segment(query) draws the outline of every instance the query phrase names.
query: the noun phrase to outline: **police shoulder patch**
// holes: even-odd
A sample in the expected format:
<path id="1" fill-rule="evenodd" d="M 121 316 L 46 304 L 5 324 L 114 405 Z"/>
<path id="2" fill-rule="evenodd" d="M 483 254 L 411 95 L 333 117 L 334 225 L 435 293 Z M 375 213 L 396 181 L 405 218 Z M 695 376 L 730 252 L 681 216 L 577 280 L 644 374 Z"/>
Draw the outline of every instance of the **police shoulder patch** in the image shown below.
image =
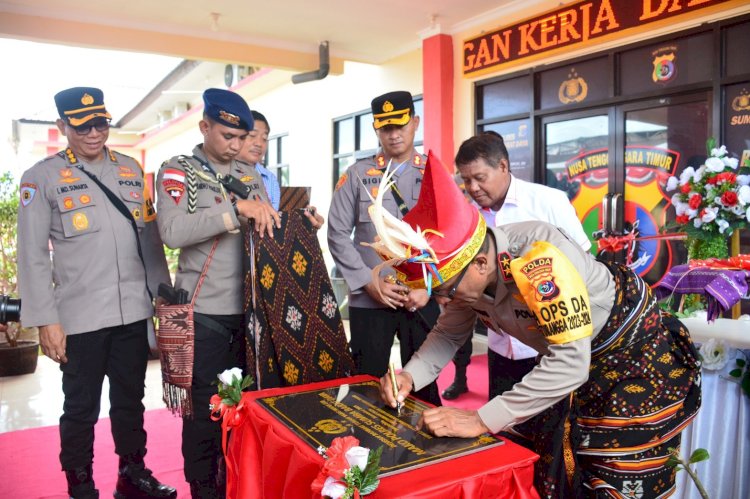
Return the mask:
<path id="1" fill-rule="evenodd" d="M 23 207 L 28 206 L 33 200 L 38 189 L 36 184 L 32 183 L 22 183 L 20 187 L 20 200 Z"/>
<path id="2" fill-rule="evenodd" d="M 510 268 L 513 278 L 528 308 L 536 317 L 538 329 L 550 343 L 561 344 L 591 336 L 593 332 L 588 292 L 585 283 L 573 264 L 561 250 L 546 241 L 538 241 L 532 244 L 532 249 L 522 256 L 511 261 Z"/>
<path id="3" fill-rule="evenodd" d="M 344 173 L 339 179 L 335 187 L 335 189 L 336 191 L 340 189 L 346 182 L 348 177 L 348 173 Z"/>

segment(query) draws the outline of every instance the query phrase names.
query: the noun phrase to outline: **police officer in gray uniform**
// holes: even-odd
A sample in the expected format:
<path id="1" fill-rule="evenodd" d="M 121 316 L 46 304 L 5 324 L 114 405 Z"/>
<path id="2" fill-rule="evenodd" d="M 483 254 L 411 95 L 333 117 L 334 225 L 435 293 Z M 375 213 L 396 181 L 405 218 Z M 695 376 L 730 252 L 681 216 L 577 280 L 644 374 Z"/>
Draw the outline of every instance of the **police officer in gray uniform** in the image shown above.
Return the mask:
<path id="1" fill-rule="evenodd" d="M 154 295 L 159 282 L 169 279 L 164 252 L 155 221 L 155 214 L 140 165 L 135 160 L 105 147 L 111 117 L 104 106 L 102 90 L 78 86 L 59 93 L 54 97 L 60 117 L 56 125 L 68 142 L 68 148 L 40 162 L 24 173 L 21 181 L 18 226 L 18 275 L 22 305 L 21 320 L 25 326 L 39 326 L 42 352 L 60 365 L 65 398 L 60 425 L 61 447 L 60 460 L 67 479 L 69 496 L 77 498 L 98 498 L 92 475 L 94 426 L 98 418 L 103 377 L 109 377 L 112 433 L 120 463 L 115 497 L 176 497 L 175 489 L 159 483 L 145 466 L 146 436 L 143 426 L 145 372 L 148 355 L 147 324 L 154 312 L 147 285 Z M 50 262 L 50 241 L 54 254 Z"/>
<path id="2" fill-rule="evenodd" d="M 371 269 L 382 262 L 375 252 L 360 243 L 374 241 L 376 232 L 368 211 L 386 168 L 390 163 L 390 171 L 395 170 L 395 187 L 384 194 L 384 208 L 399 219 L 416 203 L 419 196 L 426 158 L 414 149 L 414 137 L 419 124 L 419 117 L 414 114 L 413 98 L 409 92 L 397 91 L 379 96 L 372 100 L 373 125 L 382 149 L 376 156 L 360 160 L 351 166 L 337 183 L 329 213 L 328 242 L 331 253 L 349 288 L 349 306 L 352 355 L 359 373 L 381 377 L 386 371 L 395 334 L 399 337 L 402 364 L 406 363 L 423 342 L 439 315 L 439 308 L 435 300 L 421 301 L 405 287 L 393 282 L 383 282 L 384 302 L 380 298 L 372 281 Z M 432 383 L 417 392 L 417 396 L 436 405 L 441 405 L 436 383 Z"/>
<path id="3" fill-rule="evenodd" d="M 161 166 L 157 181 L 160 235 L 168 247 L 181 248 L 175 287 L 185 289 L 192 295 L 214 241 L 219 240 L 195 305 L 195 352 L 191 392 L 195 413 L 193 417 L 183 419 L 182 445 L 184 472 L 194 498 L 223 497 L 224 478 L 220 472 L 222 454 L 220 423 L 211 421 L 208 408 L 210 397 L 217 392 L 214 383 L 218 374 L 229 368 L 244 366 L 242 263 L 242 239 L 239 228 L 251 218 L 262 237 L 272 237 L 273 226 L 280 226 L 279 216 L 269 203 L 261 177 L 252 165 L 235 160 L 253 126 L 251 111 L 245 101 L 236 93 L 220 89 L 208 89 L 203 93 L 204 113 L 199 125 L 205 141 L 193 149 L 191 156 L 176 156 Z M 242 199 L 229 192 L 218 179 L 229 175 L 249 188 L 249 198 Z M 191 206 L 190 192 L 195 189 L 195 206 Z"/>

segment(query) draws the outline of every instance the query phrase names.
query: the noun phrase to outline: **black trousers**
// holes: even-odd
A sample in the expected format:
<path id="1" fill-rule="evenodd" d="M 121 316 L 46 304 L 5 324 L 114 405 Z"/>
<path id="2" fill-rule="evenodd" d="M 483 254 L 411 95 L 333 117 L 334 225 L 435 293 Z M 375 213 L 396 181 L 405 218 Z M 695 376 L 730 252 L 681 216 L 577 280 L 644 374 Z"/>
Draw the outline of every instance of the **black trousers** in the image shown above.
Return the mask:
<path id="1" fill-rule="evenodd" d="M 411 357 L 419 348 L 436 322 L 440 312 L 439 306 L 434 300 L 430 300 L 427 305 L 417 312 L 413 312 L 400 308 L 395 310 L 388 308 L 373 309 L 352 307 L 349 308 L 351 339 L 350 344 L 357 373 L 381 377 L 387 372 L 391 350 L 395 335 L 398 334 L 402 365 L 406 364 Z M 436 381 L 416 392 L 414 395 L 437 406 L 442 405 Z"/>
<path id="2" fill-rule="evenodd" d="M 234 367 L 245 368 L 244 338 L 241 315 L 208 315 L 195 313 L 194 317 L 195 325 L 195 349 L 193 375 L 191 391 L 194 414 L 192 418 L 183 418 L 182 441 L 182 450 L 184 461 L 184 474 L 187 481 L 211 482 L 217 476 L 219 463 L 222 456 L 220 422 L 210 420 L 209 404 L 211 396 L 217 393 L 216 381 L 219 374 L 226 370 Z"/>
<path id="3" fill-rule="evenodd" d="M 110 385 L 109 391 L 111 427 L 116 452 L 119 456 L 146 455 L 146 433 L 143 427 L 143 405 L 145 374 L 149 349 L 147 336 L 146 319 L 131 324 L 102 329 L 97 331 L 66 336 L 66 351 L 68 362 L 60 366 L 62 373 L 62 386 L 64 394 L 63 414 L 60 419 L 60 431 L 61 445 L 60 460 L 63 470 L 72 470 L 93 463 L 94 426 L 98 419 L 103 379 L 106 374 Z"/>
<path id="4" fill-rule="evenodd" d="M 535 367 L 536 363 L 536 358 L 532 358 L 516 360 L 509 359 L 493 351 L 488 349 L 489 398 L 490 399 L 500 395 L 506 391 L 511 390 L 514 384 L 520 382 L 523 377 Z"/>

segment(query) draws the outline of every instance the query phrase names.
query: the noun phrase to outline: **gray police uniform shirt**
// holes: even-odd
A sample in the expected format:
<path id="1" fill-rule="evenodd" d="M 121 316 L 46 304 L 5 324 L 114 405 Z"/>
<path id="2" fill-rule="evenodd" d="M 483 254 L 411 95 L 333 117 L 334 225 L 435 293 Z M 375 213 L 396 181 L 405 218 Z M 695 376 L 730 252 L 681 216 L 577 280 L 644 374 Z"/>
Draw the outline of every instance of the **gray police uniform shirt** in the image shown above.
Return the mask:
<path id="1" fill-rule="evenodd" d="M 155 214 L 148 190 L 144 185 L 143 170 L 134 159 L 105 148 L 103 160 L 93 163 L 79 161 L 69 149 L 49 157 L 30 168 L 22 176 L 18 223 L 18 271 L 20 295 L 22 300 L 21 320 L 24 326 L 40 326 L 60 323 L 66 334 L 72 335 L 135 322 L 153 316 L 153 307 L 146 289 L 146 274 L 150 291 L 155 297 L 159 282 L 169 278 L 163 247 L 155 221 Z M 131 224 L 90 177 L 78 169 L 80 164 L 122 200 L 133 216 L 137 225 L 147 273 L 138 254 L 136 237 Z M 53 256 L 50 262 L 50 242 Z"/>
<path id="2" fill-rule="evenodd" d="M 353 307 L 370 308 L 383 308 L 382 304 L 371 298 L 363 287 L 372 280 L 371 269 L 383 261 L 372 248 L 361 245 L 362 242 L 372 243 L 377 235 L 367 209 L 372 203 L 368 193 L 374 198 L 387 165 L 384 157 L 381 153 L 373 157 L 363 159 L 353 164 L 339 180 L 334 193 L 328 216 L 328 241 L 331 254 L 339 270 L 349 286 L 349 305 Z M 397 188 L 407 208 L 411 209 L 418 201 L 425 164 L 425 157 L 414 150 L 409 160 L 400 166 L 394 162 L 390 169 L 399 168 L 394 177 Z M 384 195 L 383 205 L 386 210 L 399 219 L 403 217 L 392 192 L 390 188 Z"/>
<path id="3" fill-rule="evenodd" d="M 163 164 L 157 178 L 157 202 L 159 231 L 164 242 L 169 248 L 181 248 L 177 273 L 175 279 L 175 287 L 187 290 L 191 299 L 215 238 L 219 236 L 219 242 L 193 310 L 200 313 L 214 315 L 239 314 L 243 312 L 242 236 L 239 230 L 241 223 L 246 223 L 246 219 L 237 217 L 228 195 L 212 173 L 205 172 L 198 160 L 208 163 L 207 159 L 200 145 L 192 150 L 193 157 L 183 157 L 200 175 L 196 177 L 197 199 L 195 213 L 188 213 L 188 189 L 185 169 L 176 156 Z M 260 175 L 253 166 L 233 159 L 229 164 L 222 165 L 209 163 L 214 171 L 222 175 L 231 174 L 250 188 L 249 198 L 268 202 L 268 197 Z"/>
<path id="4" fill-rule="evenodd" d="M 569 259 L 584 281 L 589 295 L 593 335 L 563 344 L 550 344 L 538 329 L 536 319 L 520 295 L 519 290 L 512 279 L 505 281 L 499 268 L 494 298 L 486 294 L 471 306 L 458 301 L 447 303 L 427 339 L 404 368 L 413 376 L 415 390 L 420 389 L 436 378 L 443 367 L 450 362 L 456 350 L 462 345 L 472 332 L 477 316 L 490 328 L 501 329 L 539 352 L 542 356 L 537 366 L 509 391 L 491 400 L 479 409 L 479 416 L 492 432 L 498 432 L 530 418 L 567 396 L 588 379 L 591 342 L 606 324 L 613 306 L 615 290 L 613 277 L 605 265 L 599 262 L 557 227 L 543 222 L 531 221 L 488 228 L 495 240 L 498 255 L 506 251 L 514 258 L 524 255 L 535 241 L 546 241 L 559 249 Z"/>

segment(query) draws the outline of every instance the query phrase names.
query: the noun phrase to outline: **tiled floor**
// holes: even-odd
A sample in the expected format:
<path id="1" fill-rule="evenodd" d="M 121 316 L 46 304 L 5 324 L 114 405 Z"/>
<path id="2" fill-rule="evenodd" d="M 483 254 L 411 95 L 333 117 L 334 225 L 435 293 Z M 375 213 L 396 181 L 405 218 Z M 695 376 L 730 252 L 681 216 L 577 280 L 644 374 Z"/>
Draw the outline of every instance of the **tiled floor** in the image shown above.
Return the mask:
<path id="1" fill-rule="evenodd" d="M 28 375 L 8 377 L 0 377 L 0 433 L 34 427 L 57 425 L 62 412 L 63 398 L 61 387 L 61 373 L 58 365 L 44 356 L 40 356 L 36 372 Z M 146 379 L 146 394 L 143 402 L 147 410 L 163 408 L 160 365 L 158 360 L 151 360 L 148 364 Z M 105 377 L 102 395 L 100 417 L 107 417 L 109 410 L 108 383 Z M 474 336 L 474 354 L 486 353 L 486 338 Z M 397 343 L 393 348 L 391 358 L 397 368 L 401 367 Z M 348 333 L 348 320 L 344 322 Z"/>

